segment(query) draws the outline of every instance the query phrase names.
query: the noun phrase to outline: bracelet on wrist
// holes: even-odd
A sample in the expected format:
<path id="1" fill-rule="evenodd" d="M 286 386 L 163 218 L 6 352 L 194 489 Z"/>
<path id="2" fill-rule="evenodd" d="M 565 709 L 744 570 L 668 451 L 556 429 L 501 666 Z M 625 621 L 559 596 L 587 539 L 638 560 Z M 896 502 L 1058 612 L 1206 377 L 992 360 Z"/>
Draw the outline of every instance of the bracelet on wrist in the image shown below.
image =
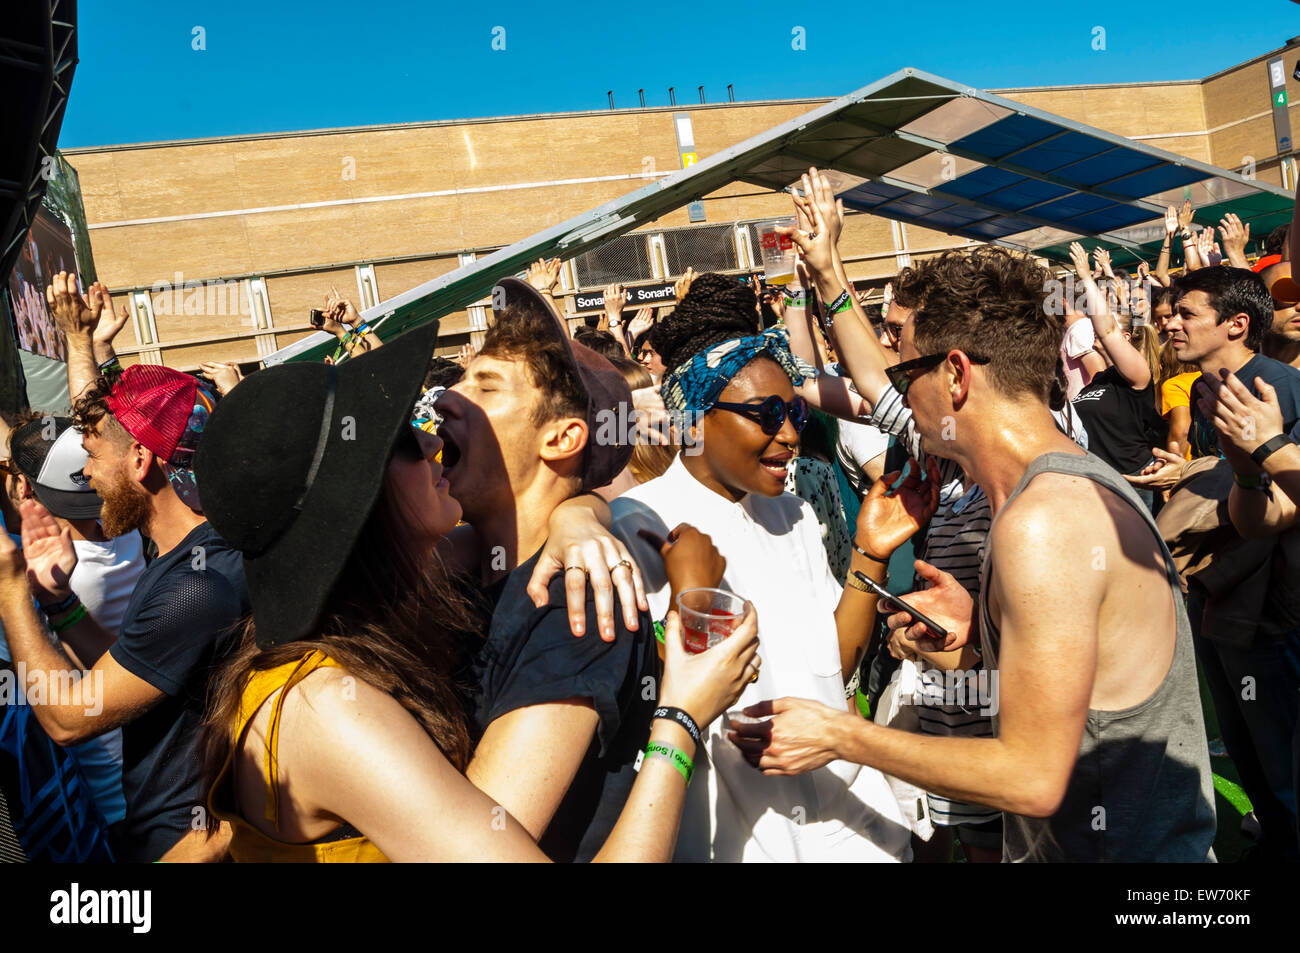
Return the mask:
<path id="1" fill-rule="evenodd" d="M 848 291 L 842 290 L 829 307 L 828 312 L 831 315 L 838 315 L 852 306 L 851 298 Z"/>
<path id="2" fill-rule="evenodd" d="M 888 564 L 888 559 L 883 559 L 872 555 L 862 548 L 854 541 L 852 544 L 854 551 L 865 558 L 877 563 L 884 564 Z"/>
<path id="3" fill-rule="evenodd" d="M 84 604 L 78 606 L 74 612 L 62 621 L 51 625 L 51 630 L 56 633 L 66 630 L 77 624 L 87 617 L 88 613 Z"/>
<path id="4" fill-rule="evenodd" d="M 1267 491 L 1271 482 L 1268 474 L 1264 473 L 1257 475 L 1243 475 L 1234 471 L 1233 475 L 1234 483 L 1238 486 L 1244 489 L 1263 491 Z"/>
<path id="5" fill-rule="evenodd" d="M 634 765 L 634 770 L 639 772 L 645 759 L 649 757 L 665 758 L 669 760 L 689 785 L 693 772 L 693 761 L 683 752 L 674 746 L 651 740 L 643 752 L 639 752 Z"/>
<path id="6" fill-rule="evenodd" d="M 41 611 L 48 617 L 62 614 L 70 610 L 79 604 L 80 600 L 76 593 L 71 593 L 63 599 L 51 604 L 40 605 Z"/>
<path id="7" fill-rule="evenodd" d="M 1266 459 L 1276 452 L 1292 442 L 1287 434 L 1283 433 L 1274 436 L 1256 448 L 1251 454 L 1251 458 L 1257 465 L 1262 467 Z"/>
<path id="8" fill-rule="evenodd" d="M 653 711 L 652 720 L 663 719 L 679 724 L 689 734 L 696 745 L 700 745 L 701 739 L 700 729 L 692 717 L 681 708 L 662 706 Z"/>

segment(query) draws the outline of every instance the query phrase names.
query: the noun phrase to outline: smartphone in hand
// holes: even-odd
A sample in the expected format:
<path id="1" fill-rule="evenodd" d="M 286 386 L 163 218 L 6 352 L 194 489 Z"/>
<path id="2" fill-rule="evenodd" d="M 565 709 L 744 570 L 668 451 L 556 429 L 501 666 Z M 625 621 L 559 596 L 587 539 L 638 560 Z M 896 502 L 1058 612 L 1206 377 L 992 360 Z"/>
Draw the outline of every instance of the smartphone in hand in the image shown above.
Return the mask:
<path id="1" fill-rule="evenodd" d="M 911 615 L 915 620 L 924 624 L 931 632 L 936 639 L 947 639 L 948 631 L 920 612 L 899 597 L 890 593 L 882 586 L 859 571 L 853 569 L 853 575 L 881 599 L 892 603 Z"/>

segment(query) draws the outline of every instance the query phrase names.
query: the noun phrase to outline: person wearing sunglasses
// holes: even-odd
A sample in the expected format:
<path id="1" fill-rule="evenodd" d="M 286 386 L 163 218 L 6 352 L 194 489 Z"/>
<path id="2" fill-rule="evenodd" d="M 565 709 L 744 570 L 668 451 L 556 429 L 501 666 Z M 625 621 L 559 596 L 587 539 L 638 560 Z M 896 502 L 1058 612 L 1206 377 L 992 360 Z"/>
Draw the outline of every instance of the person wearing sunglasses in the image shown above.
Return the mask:
<path id="1" fill-rule="evenodd" d="M 991 246 L 947 252 L 931 260 L 933 283 L 925 301 L 904 324 L 896 381 L 926 447 L 955 461 L 988 498 L 993 518 L 981 561 L 981 587 L 975 599 L 947 573 L 928 589 L 901 596 L 947 631 L 940 637 L 919 621 L 907 625 L 923 651 L 955 650 L 976 642 L 991 683 L 996 674 L 996 702 L 977 709 L 992 719 L 994 737 L 925 737 L 855 718 L 842 709 L 792 697 L 749 708 L 734 737 L 754 766 L 783 778 L 847 758 L 937 794 L 1001 809 L 1005 861 L 1213 861 L 1214 797 L 1190 626 L 1176 567 L 1149 511 L 1118 472 L 1062 434 L 1050 410 L 1063 321 L 1050 305 L 1051 274 L 1031 258 Z"/>
<path id="2" fill-rule="evenodd" d="M 783 490 L 811 410 L 795 388 L 816 372 L 791 354 L 784 329 L 756 330 L 753 291 L 724 276 L 705 274 L 696 279 L 690 293 L 654 331 L 652 341 L 668 369 L 661 390 L 667 408 L 676 415 L 685 446 L 667 472 L 613 500 L 614 530 L 641 565 L 652 618 L 663 619 L 684 587 L 716 587 L 733 592 L 754 604 L 764 649 L 764 665 L 736 707 L 788 693 L 844 709 L 844 682 L 854 671 L 875 618 L 875 596 L 852 574 L 845 589 L 831 574 L 818 520 L 810 504 Z M 910 833 L 905 816 L 881 772 L 839 762 L 800 778 L 765 777 L 753 770 L 719 725 L 702 740 L 711 777 L 689 793 L 674 859 L 689 861 L 904 861 L 910 859 Z M 937 504 L 938 484 L 915 473 L 895 492 L 885 492 L 897 473 L 875 486 L 861 509 L 851 567 L 878 581 L 893 550 L 922 526 Z M 651 540 L 663 539 L 684 522 L 707 534 L 725 560 L 721 578 L 669 579 Z"/>

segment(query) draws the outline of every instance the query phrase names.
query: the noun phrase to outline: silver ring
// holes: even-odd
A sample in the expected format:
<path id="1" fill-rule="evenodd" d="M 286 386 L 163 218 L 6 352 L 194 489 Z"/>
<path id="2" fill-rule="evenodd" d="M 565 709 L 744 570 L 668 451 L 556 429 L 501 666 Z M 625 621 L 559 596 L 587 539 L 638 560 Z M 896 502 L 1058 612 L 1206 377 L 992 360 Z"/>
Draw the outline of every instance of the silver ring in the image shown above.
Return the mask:
<path id="1" fill-rule="evenodd" d="M 589 571 L 583 567 L 574 565 L 575 566 L 565 566 L 565 572 L 573 570 L 583 571 L 585 575 L 589 575 Z"/>

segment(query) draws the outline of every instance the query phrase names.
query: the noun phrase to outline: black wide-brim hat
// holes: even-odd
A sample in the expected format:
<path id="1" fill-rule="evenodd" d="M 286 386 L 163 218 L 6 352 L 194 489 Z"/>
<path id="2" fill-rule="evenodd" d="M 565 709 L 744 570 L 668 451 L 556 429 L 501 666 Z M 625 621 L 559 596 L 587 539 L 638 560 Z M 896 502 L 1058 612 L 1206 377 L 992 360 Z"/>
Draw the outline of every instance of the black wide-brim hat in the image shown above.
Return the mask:
<path id="1" fill-rule="evenodd" d="M 264 369 L 243 380 L 214 409 L 198 447 L 194 468 L 206 518 L 225 541 L 244 554 L 244 570 L 259 645 L 266 648 L 312 636 L 322 611 L 378 499 L 393 446 L 411 424 L 411 412 L 422 385 L 437 337 L 437 320 L 339 365 L 295 363 Z"/>

